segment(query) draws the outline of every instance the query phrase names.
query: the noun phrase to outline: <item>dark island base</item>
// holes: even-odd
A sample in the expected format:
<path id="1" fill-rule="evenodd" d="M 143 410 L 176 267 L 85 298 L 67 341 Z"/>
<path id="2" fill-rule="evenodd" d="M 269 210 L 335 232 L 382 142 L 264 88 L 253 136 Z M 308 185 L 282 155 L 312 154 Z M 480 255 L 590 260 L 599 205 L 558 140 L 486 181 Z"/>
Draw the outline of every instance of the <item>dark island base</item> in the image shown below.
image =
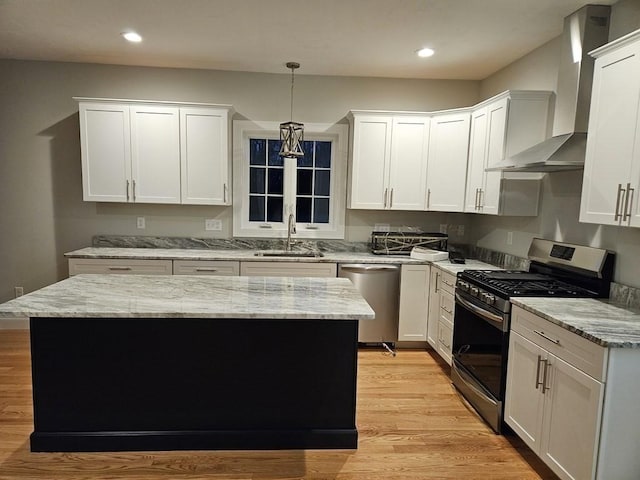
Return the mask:
<path id="1" fill-rule="evenodd" d="M 35 452 L 233 449 L 357 449 L 355 420 L 357 355 L 357 320 L 172 319 L 156 318 L 31 318 L 32 367 L 35 429 L 31 437 L 31 450 Z"/>

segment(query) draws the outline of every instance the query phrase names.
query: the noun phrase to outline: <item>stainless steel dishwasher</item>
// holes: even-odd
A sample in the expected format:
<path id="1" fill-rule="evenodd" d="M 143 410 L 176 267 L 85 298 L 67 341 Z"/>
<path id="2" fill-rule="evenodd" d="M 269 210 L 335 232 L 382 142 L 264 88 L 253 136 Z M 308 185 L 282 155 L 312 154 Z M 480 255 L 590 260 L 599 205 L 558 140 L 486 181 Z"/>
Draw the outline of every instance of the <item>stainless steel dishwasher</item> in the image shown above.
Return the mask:
<path id="1" fill-rule="evenodd" d="M 399 306 L 400 270 L 399 265 L 379 264 L 339 264 L 338 276 L 349 278 L 375 312 L 375 320 L 364 320 L 359 322 L 359 330 L 358 341 L 364 343 L 381 343 L 389 350 L 388 344 L 393 344 L 397 341 L 398 331 Z"/>

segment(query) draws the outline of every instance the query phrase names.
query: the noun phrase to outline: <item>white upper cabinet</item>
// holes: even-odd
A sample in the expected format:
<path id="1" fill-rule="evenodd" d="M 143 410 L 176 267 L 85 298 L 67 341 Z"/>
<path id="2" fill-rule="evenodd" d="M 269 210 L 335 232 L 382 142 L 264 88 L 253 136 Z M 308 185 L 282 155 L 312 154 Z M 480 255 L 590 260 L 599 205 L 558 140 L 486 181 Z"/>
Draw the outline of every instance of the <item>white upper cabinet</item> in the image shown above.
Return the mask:
<path id="1" fill-rule="evenodd" d="M 180 149 L 179 126 L 179 108 L 165 107 L 153 105 L 130 105 L 132 183 L 131 200 L 137 203 L 180 203 Z"/>
<path id="2" fill-rule="evenodd" d="M 640 209 L 638 199 L 640 184 L 640 30 L 591 52 L 595 57 L 594 75 L 581 202 L 580 221 L 585 222 L 611 225 L 640 226 Z"/>
<path id="3" fill-rule="evenodd" d="M 507 91 L 473 107 L 471 118 L 471 126 L 465 207 L 464 211 L 484 214 L 533 216 L 537 215 L 539 195 L 539 176 L 535 174 L 507 174 L 484 171 L 507 157 L 513 155 L 542 141 L 549 136 L 549 106 L 551 93 L 543 91 Z"/>
<path id="4" fill-rule="evenodd" d="M 198 106 L 157 102 L 133 102 L 116 100 L 77 98 L 79 105 L 82 160 L 83 196 L 84 201 L 174 204 L 197 204 L 230 205 L 228 123 L 231 110 L 229 106 Z"/>
<path id="5" fill-rule="evenodd" d="M 427 155 L 429 136 L 429 117 L 414 115 L 403 115 L 377 114 L 373 112 L 351 112 L 352 157 L 349 168 L 350 175 L 349 208 L 362 209 L 424 210 L 426 183 Z"/>
<path id="6" fill-rule="evenodd" d="M 229 142 L 229 110 L 221 108 L 180 108 L 181 170 L 181 192 L 182 204 L 228 205 L 231 203 L 231 196 L 229 178 L 230 167 Z"/>
<path id="7" fill-rule="evenodd" d="M 85 201 L 112 202 L 129 202 L 131 183 L 131 144 L 129 120 L 129 107 L 124 105 L 93 103 L 81 103 L 79 108 L 80 134 L 82 157 L 82 167 L 83 197 Z"/>
<path id="8" fill-rule="evenodd" d="M 465 111 L 442 114 L 434 114 L 431 120 L 428 154 L 426 209 L 434 211 L 455 212 L 464 212 L 465 188 L 470 126 L 470 113 Z"/>

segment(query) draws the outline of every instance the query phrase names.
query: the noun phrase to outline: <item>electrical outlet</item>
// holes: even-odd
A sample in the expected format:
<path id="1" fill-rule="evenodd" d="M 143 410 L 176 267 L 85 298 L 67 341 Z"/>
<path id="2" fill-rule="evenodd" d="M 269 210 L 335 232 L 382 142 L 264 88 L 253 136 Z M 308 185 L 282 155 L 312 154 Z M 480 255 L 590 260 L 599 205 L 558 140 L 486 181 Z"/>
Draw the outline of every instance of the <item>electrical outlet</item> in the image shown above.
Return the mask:
<path id="1" fill-rule="evenodd" d="M 512 245 L 513 243 L 513 232 L 509 231 L 508 233 L 507 231 L 507 237 L 506 241 L 507 245 Z"/>
<path id="2" fill-rule="evenodd" d="M 457 230 L 457 235 L 460 236 L 464 236 L 464 233 L 465 229 L 464 225 L 458 225 Z"/>
<path id="3" fill-rule="evenodd" d="M 23 295 L 24 295 L 24 290 L 22 286 L 15 286 L 14 289 L 15 298 L 17 298 Z"/>
<path id="4" fill-rule="evenodd" d="M 146 228 L 146 224 L 145 217 L 137 217 L 137 228 L 140 229 L 144 229 Z"/>
<path id="5" fill-rule="evenodd" d="M 390 230 L 390 226 L 389 224 L 381 223 L 376 223 L 374 226 L 374 231 L 379 232 L 389 232 Z"/>
<path id="6" fill-rule="evenodd" d="M 439 228 L 439 232 L 445 234 L 446 234 L 448 229 L 447 228 L 447 224 L 440 224 Z"/>
<path id="7" fill-rule="evenodd" d="M 217 219 L 206 219 L 205 222 L 205 230 L 210 231 L 222 231 L 222 221 Z"/>

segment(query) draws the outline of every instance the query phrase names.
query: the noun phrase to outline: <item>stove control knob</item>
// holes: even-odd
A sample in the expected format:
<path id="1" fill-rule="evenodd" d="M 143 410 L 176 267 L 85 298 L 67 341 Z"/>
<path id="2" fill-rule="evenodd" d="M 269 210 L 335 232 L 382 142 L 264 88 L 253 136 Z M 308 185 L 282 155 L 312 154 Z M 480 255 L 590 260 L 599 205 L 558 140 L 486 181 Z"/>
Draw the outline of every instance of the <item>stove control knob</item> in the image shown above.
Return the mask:
<path id="1" fill-rule="evenodd" d="M 471 295 L 477 297 L 478 297 L 479 291 L 480 290 L 476 287 L 471 287 L 470 290 Z"/>
<path id="2" fill-rule="evenodd" d="M 458 287 L 462 290 L 466 292 L 470 291 L 469 290 L 469 285 L 467 282 L 463 281 L 459 281 L 458 283 Z"/>
<path id="3" fill-rule="evenodd" d="M 495 304 L 495 296 L 491 294 L 485 294 L 485 296 L 484 300 L 488 305 L 492 305 Z"/>

